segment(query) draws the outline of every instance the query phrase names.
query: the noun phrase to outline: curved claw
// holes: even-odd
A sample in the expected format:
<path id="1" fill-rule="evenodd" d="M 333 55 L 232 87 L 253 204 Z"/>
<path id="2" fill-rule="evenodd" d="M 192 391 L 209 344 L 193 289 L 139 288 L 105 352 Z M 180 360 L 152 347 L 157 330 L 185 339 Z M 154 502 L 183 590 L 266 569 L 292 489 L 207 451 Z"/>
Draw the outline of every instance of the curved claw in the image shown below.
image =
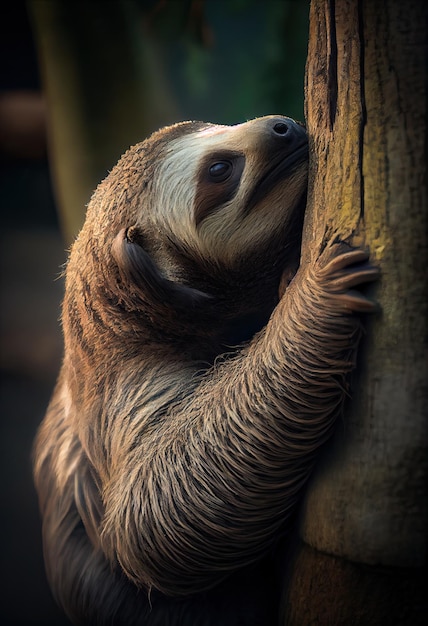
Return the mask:
<path id="1" fill-rule="evenodd" d="M 372 282 L 378 279 L 380 273 L 378 268 L 367 264 L 357 268 L 346 269 L 339 273 L 336 278 L 332 277 L 330 284 L 333 289 L 338 290 L 347 289 L 363 283 Z"/>
<path id="2" fill-rule="evenodd" d="M 364 296 L 360 293 L 356 291 L 349 290 L 341 294 L 336 295 L 335 298 L 340 301 L 343 306 L 351 312 L 362 313 L 374 313 L 378 311 L 379 307 L 377 303 L 370 300 Z"/>
<path id="3" fill-rule="evenodd" d="M 361 263 L 369 259 L 369 253 L 366 251 L 360 249 L 350 250 L 350 251 L 338 254 L 339 255 L 332 259 L 324 266 L 322 271 L 327 274 L 331 274 L 336 272 L 344 268 L 354 264 Z"/>
<path id="4" fill-rule="evenodd" d="M 379 268 L 370 264 L 369 260 L 370 256 L 368 250 L 351 248 L 345 244 L 336 243 L 329 248 L 325 249 L 322 255 L 327 263 L 323 266 L 320 257 L 321 267 L 318 271 L 318 278 L 323 284 L 324 289 L 342 310 L 352 313 L 373 313 L 379 310 L 378 304 L 374 302 L 355 289 L 364 284 L 377 280 L 380 273 Z"/>

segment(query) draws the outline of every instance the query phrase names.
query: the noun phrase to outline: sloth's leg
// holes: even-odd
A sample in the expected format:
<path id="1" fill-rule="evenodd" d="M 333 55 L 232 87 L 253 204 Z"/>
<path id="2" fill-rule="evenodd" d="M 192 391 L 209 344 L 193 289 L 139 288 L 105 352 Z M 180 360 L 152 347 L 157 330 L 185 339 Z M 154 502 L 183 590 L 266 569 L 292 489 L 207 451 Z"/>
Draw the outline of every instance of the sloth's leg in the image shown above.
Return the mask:
<path id="1" fill-rule="evenodd" d="M 253 626 L 276 623 L 279 594 L 271 560 L 267 559 L 255 569 L 249 568 L 240 571 L 223 585 L 204 593 L 186 598 L 167 598 L 154 590 L 149 594 L 133 585 L 118 567 L 112 567 L 100 549 L 96 533 L 97 520 L 99 513 L 99 495 L 90 470 L 82 456 L 79 464 L 74 468 L 63 488 L 59 489 L 52 466 L 47 458 L 39 476 L 39 483 L 44 485 L 42 496 L 44 512 L 43 525 L 45 564 L 51 588 L 58 603 L 65 611 L 73 623 L 88 626 L 162 626 L 178 624 L 182 626 L 200 624 L 206 626 L 236 626 L 240 625 Z"/>
<path id="2" fill-rule="evenodd" d="M 117 560 L 131 580 L 171 595 L 183 595 L 210 588 L 232 572 L 260 558 L 284 528 L 308 478 L 321 447 L 330 436 L 348 393 L 348 375 L 354 366 L 361 326 L 358 313 L 373 311 L 374 304 L 352 288 L 376 278 L 379 272 L 369 264 L 367 253 L 333 244 L 326 247 L 315 263 L 300 269 L 283 296 L 266 328 L 236 357 L 214 367 L 179 405 L 174 406 L 147 442 L 143 435 L 115 462 L 120 469 L 104 487 L 105 518 L 103 522 L 102 545 L 112 561 Z"/>
<path id="3" fill-rule="evenodd" d="M 108 624 L 136 626 L 152 624 L 148 620 L 150 605 L 146 595 L 139 593 L 118 568 L 113 568 L 106 559 L 98 544 L 90 540 L 82 520 L 83 495 L 76 493 L 77 484 L 81 487 L 88 479 L 87 469 L 83 454 L 77 466 L 70 471 L 67 480 L 59 486 L 55 462 L 51 456 L 46 457 L 36 476 L 40 497 L 43 521 L 43 543 L 46 572 L 54 597 L 75 624 Z M 91 485 L 84 484 L 86 503 L 90 503 Z M 55 442 L 50 440 L 52 453 L 57 452 Z M 93 492 L 93 503 L 99 501 L 99 495 Z M 90 514 L 86 511 L 86 523 Z M 90 530 L 89 534 L 95 539 Z"/>

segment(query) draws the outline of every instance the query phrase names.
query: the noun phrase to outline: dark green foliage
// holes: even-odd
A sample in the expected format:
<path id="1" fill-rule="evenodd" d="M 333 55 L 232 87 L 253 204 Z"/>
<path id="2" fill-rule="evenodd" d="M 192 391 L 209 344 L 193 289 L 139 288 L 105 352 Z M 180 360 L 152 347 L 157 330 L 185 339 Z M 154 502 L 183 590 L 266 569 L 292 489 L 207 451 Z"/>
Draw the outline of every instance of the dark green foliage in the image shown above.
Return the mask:
<path id="1" fill-rule="evenodd" d="M 309 2 L 304 0 L 206 0 L 200 3 L 171 0 L 164 3 L 140 0 L 138 4 L 150 37 L 157 41 L 159 53 L 162 57 L 167 80 L 174 94 L 183 117 L 193 119 L 204 119 L 218 123 L 233 123 L 270 113 L 283 113 L 303 120 L 303 88 L 307 43 Z"/>

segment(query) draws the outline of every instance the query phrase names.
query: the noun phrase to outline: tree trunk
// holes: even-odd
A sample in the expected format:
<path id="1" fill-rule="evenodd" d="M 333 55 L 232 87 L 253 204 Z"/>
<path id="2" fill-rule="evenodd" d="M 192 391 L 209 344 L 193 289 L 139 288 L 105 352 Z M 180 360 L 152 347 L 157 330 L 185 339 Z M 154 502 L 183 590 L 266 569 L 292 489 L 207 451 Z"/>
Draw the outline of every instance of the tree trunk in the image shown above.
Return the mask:
<path id="1" fill-rule="evenodd" d="M 427 617 L 426 593 L 422 591 L 427 525 L 426 489 L 428 473 L 427 418 L 428 395 L 427 360 L 427 278 L 428 252 L 425 153 L 427 124 L 426 5 L 422 0 L 313 0 L 311 6 L 309 47 L 306 75 L 306 115 L 313 156 L 304 247 L 304 261 L 329 233 L 336 232 L 341 239 L 369 247 L 373 261 L 381 266 L 382 280 L 372 291 L 381 306 L 381 314 L 367 322 L 367 332 L 359 357 L 359 372 L 354 384 L 352 404 L 309 489 L 303 509 L 300 530 L 302 542 L 296 557 L 287 594 L 286 626 L 365 624 L 424 624 Z"/>

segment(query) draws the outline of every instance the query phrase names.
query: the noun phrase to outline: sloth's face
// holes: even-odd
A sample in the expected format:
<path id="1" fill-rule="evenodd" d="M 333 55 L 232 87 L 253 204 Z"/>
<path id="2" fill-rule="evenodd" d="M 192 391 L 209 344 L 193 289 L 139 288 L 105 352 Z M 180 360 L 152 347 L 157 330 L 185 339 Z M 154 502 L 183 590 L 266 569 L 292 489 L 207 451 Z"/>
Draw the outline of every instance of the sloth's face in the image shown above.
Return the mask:
<path id="1" fill-rule="evenodd" d="M 303 127 L 286 117 L 268 116 L 235 126 L 197 125 L 193 132 L 190 126 L 182 136 L 175 137 L 166 143 L 150 184 L 146 198 L 142 228 L 147 227 L 153 232 L 164 232 L 168 238 L 181 242 L 199 255 L 229 263 L 244 253 L 263 247 L 285 229 L 306 190 L 308 157 L 307 136 Z"/>
<path id="2" fill-rule="evenodd" d="M 233 325 L 252 315 L 251 329 L 259 329 L 265 324 L 286 284 L 298 267 L 308 171 L 308 139 L 303 127 L 286 117 L 268 116 L 235 126 L 221 126 L 199 122 L 185 122 L 162 129 L 143 142 L 131 148 L 96 190 L 89 205 L 85 224 L 73 247 L 68 268 L 68 288 L 73 289 L 74 273 L 84 274 L 91 283 L 91 291 L 108 303 L 104 315 L 121 316 L 120 328 L 129 323 L 134 330 L 145 323 L 174 332 L 195 336 L 195 323 L 200 331 L 198 336 L 213 336 L 218 331 L 221 341 L 240 342 Z M 171 327 L 171 310 L 180 312 L 179 330 Z M 150 315 L 140 316 L 150 302 Z"/>

